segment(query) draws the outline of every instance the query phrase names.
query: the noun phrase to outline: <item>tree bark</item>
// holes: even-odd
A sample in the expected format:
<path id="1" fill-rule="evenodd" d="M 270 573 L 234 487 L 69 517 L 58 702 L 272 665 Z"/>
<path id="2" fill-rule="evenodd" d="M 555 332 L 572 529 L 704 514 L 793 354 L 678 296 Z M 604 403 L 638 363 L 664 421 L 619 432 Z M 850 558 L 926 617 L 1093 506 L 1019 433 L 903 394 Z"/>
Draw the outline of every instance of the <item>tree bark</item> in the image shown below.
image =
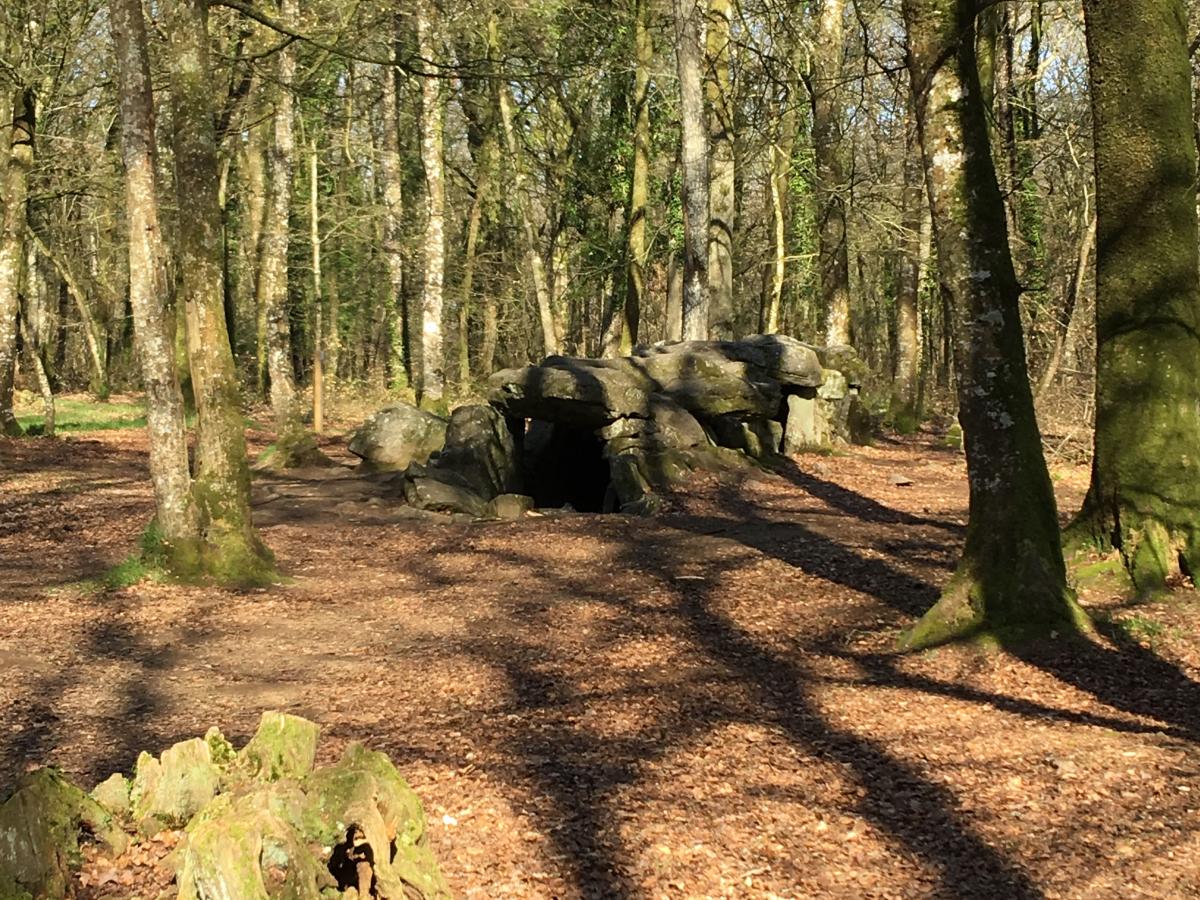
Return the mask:
<path id="1" fill-rule="evenodd" d="M 677 71 L 680 87 L 682 195 L 685 227 L 682 314 L 683 338 L 689 340 L 703 340 L 708 337 L 710 310 L 710 290 L 708 269 L 709 183 L 707 136 L 705 128 L 703 87 L 701 70 L 704 44 L 704 11 L 699 0 L 673 0 Z"/>
<path id="2" fill-rule="evenodd" d="M 320 231 L 318 149 L 315 136 L 311 141 L 309 154 L 310 240 L 312 268 L 313 310 L 314 321 L 313 330 L 312 389 L 313 432 L 319 435 L 323 432 L 325 383 L 324 378 L 324 323 L 322 285 L 322 252 Z"/>
<path id="3" fill-rule="evenodd" d="M 730 80 L 732 0 L 710 0 L 706 41 L 710 193 L 709 200 L 709 245 L 708 262 L 710 291 L 709 336 L 718 339 L 731 339 L 734 331 L 733 262 L 733 235 L 736 213 L 733 99 Z"/>
<path id="4" fill-rule="evenodd" d="M 1178 573 L 1200 573 L 1200 325 L 1200 266 L 1197 259 L 1196 146 L 1192 136 L 1190 72 L 1184 4 L 1179 0 L 1086 0 L 1084 7 L 1092 88 L 1097 210 L 1097 357 L 1095 449 L 1090 490 L 1070 535 L 1118 549 L 1139 592 L 1159 590 Z"/>
<path id="5" fill-rule="evenodd" d="M 418 403 L 438 407 L 442 405 L 445 385 L 442 330 L 445 259 L 445 199 L 443 113 L 440 79 L 431 74 L 421 77 L 421 158 L 425 176 L 426 194 L 426 219 L 423 243 L 425 264 L 422 297 L 422 329 L 420 375 L 416 383 Z M 427 0 L 419 0 L 416 5 L 416 23 L 418 50 L 427 67 L 440 56 L 434 6 Z"/>
<path id="6" fill-rule="evenodd" d="M 198 522 L 192 502 L 184 404 L 175 368 L 173 322 L 168 309 L 168 289 L 163 241 L 158 212 L 154 110 L 144 14 L 141 0 L 109 0 L 109 11 L 118 66 L 118 84 L 128 227 L 129 291 L 146 405 L 150 473 L 155 495 L 155 520 L 167 552 L 168 565 L 184 574 L 198 566 Z"/>
<path id="7" fill-rule="evenodd" d="M 27 228 L 28 180 L 34 157 L 35 123 L 35 98 L 31 89 L 18 89 L 14 94 L 12 103 L 13 117 L 5 180 L 3 219 L 0 223 L 0 434 L 18 436 L 24 433 L 13 412 L 13 396 L 18 344 L 19 295 L 25 258 L 25 236 Z"/>
<path id="8" fill-rule="evenodd" d="M 266 331 L 267 366 L 270 382 L 270 398 L 279 447 L 285 448 L 302 428 L 292 355 L 292 340 L 288 309 L 289 291 L 288 257 L 290 238 L 289 222 L 293 182 L 293 168 L 295 153 L 293 88 L 295 79 L 297 46 L 291 42 L 277 52 L 276 92 L 272 143 L 269 150 L 270 164 L 268 203 L 264 225 L 260 280 Z M 295 24 L 299 17 L 298 0 L 282 0 L 280 12 L 283 22 Z"/>
<path id="9" fill-rule="evenodd" d="M 196 471 L 193 492 L 204 543 L 204 568 L 219 581 L 242 584 L 264 583 L 275 578 L 272 556 L 260 539 L 251 521 L 249 472 L 237 376 L 224 318 L 222 277 L 221 218 L 218 200 L 219 163 L 215 133 L 206 0 L 172 0 L 163 4 L 168 17 L 174 134 L 175 188 L 179 210 L 177 299 L 185 308 L 188 354 L 197 409 Z"/>
<path id="10" fill-rule="evenodd" d="M 907 127 L 904 174 L 903 208 L 896 299 L 896 314 L 897 360 L 891 405 L 891 416 L 894 427 L 902 433 L 914 433 L 919 425 L 918 394 L 921 354 L 919 300 L 922 275 L 922 232 L 927 204 L 916 115 L 911 115 Z"/>
<path id="11" fill-rule="evenodd" d="M 501 77 L 494 77 L 494 86 L 498 113 L 513 174 L 513 201 L 517 207 L 521 219 L 526 262 L 533 285 L 541 328 L 544 352 L 547 356 L 557 354 L 560 349 L 559 329 L 555 319 L 551 292 L 533 218 L 532 199 L 529 194 L 513 121 L 510 89 Z M 494 15 L 489 21 L 489 42 L 492 54 L 498 56 L 498 26 Z"/>
<path id="12" fill-rule="evenodd" d="M 849 345 L 852 341 L 848 254 L 846 220 L 846 176 L 841 156 L 842 120 L 844 113 L 841 84 L 844 50 L 844 0 L 822 0 L 819 10 L 813 60 L 813 143 L 815 159 L 818 241 L 818 265 L 822 306 L 827 317 L 826 342 L 831 345 Z"/>
<path id="13" fill-rule="evenodd" d="M 953 313 L 960 418 L 965 438 L 970 494 L 967 537 L 957 571 L 938 602 L 902 639 L 903 646 L 915 648 L 990 632 L 1002 639 L 1045 629 L 1087 629 L 1087 621 L 1067 586 L 1053 491 L 1045 464 L 1027 374 L 1018 305 L 1019 291 L 1008 245 L 1003 207 L 988 141 L 988 121 L 978 77 L 973 30 L 973 0 L 904 0 L 903 9 L 909 40 L 909 58 L 938 257 L 940 285 Z"/>
<path id="14" fill-rule="evenodd" d="M 382 119 L 383 141 L 380 156 L 380 176 L 382 187 L 384 213 L 383 234 L 383 251 L 388 272 L 389 296 L 388 314 L 393 323 L 391 350 L 392 362 L 396 375 L 403 373 L 406 380 L 411 379 L 413 367 L 410 352 L 408 311 L 404 296 L 403 223 L 404 212 L 399 137 L 399 111 L 395 70 L 383 70 Z"/>

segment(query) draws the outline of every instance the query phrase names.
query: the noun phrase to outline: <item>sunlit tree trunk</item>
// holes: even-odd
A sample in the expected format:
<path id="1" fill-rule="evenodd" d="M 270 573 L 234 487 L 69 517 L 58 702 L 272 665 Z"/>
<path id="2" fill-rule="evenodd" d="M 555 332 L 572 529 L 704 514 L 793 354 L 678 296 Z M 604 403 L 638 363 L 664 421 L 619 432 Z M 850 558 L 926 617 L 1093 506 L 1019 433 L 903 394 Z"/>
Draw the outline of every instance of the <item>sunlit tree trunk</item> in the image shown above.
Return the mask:
<path id="1" fill-rule="evenodd" d="M 315 136 L 311 141 L 309 152 L 309 209 L 313 299 L 312 297 L 313 320 L 312 397 L 313 431 L 319 435 L 323 432 L 325 380 L 324 375 L 325 352 L 324 337 L 324 299 L 322 293 L 322 248 L 320 228 L 318 149 Z"/>
<path id="2" fill-rule="evenodd" d="M 736 214 L 733 91 L 730 81 L 730 61 L 732 46 L 731 19 L 733 12 L 733 0 L 710 0 L 706 37 L 707 65 L 706 91 L 707 95 L 710 187 L 709 208 L 709 247 L 708 260 L 710 293 L 709 336 L 720 339 L 732 338 L 734 325 L 733 268 L 733 233 Z"/>
<path id="3" fill-rule="evenodd" d="M 1095 448 L 1091 487 L 1072 536 L 1086 537 L 1099 546 L 1119 549 L 1135 586 L 1142 592 L 1159 589 L 1180 572 L 1194 576 L 1200 571 L 1200 264 L 1197 257 L 1196 146 L 1193 138 L 1187 21 L 1182 0 L 1087 0 L 1084 4 L 1091 75 L 1095 152 L 1097 227 L 1097 358 Z"/>
<path id="4" fill-rule="evenodd" d="M 412 370 L 409 341 L 409 318 L 404 296 L 403 221 L 404 211 L 399 146 L 399 111 L 395 70 L 385 70 L 382 74 L 382 120 L 383 140 L 379 159 L 384 212 L 383 233 L 383 251 L 388 272 L 389 298 L 388 314 L 392 322 L 392 337 L 391 352 L 393 368 L 397 381 L 410 378 Z"/>
<path id="5" fill-rule="evenodd" d="M 620 351 L 627 355 L 638 342 L 642 310 L 646 301 L 646 274 L 649 250 L 646 236 L 652 135 L 651 131 L 649 90 L 654 50 L 649 20 L 651 0 L 635 0 L 635 50 L 633 164 L 629 208 L 627 218 L 628 237 L 627 241 L 628 267 L 625 299 L 623 312 L 624 327 Z"/>
<path id="6" fill-rule="evenodd" d="M 1003 207 L 988 141 L 988 118 L 979 83 L 973 31 L 974 3 L 969 0 L 904 0 L 903 10 L 908 32 L 909 58 L 937 251 L 940 287 L 952 310 L 958 381 L 959 416 L 965 438 L 970 494 L 967 538 L 957 570 L 939 601 L 902 639 L 905 647 L 921 647 L 989 631 L 1003 638 L 1026 631 L 1088 627 L 1067 586 L 1053 491 L 1045 464 L 1027 374 L 1018 305 L 1019 291 L 1009 251 Z"/>
<path id="7" fill-rule="evenodd" d="M 0 228 L 0 434 L 18 436 L 23 432 L 13 413 L 13 395 L 18 345 L 17 340 L 21 282 L 25 258 L 25 237 L 27 226 L 27 203 L 29 174 L 33 164 L 35 131 L 35 100 L 32 90 L 18 89 L 13 96 L 12 106 L 13 114 L 4 188 L 4 210 Z"/>
<path id="8" fill-rule="evenodd" d="M 290 238 L 289 222 L 293 181 L 293 168 L 295 153 L 293 88 L 295 79 L 297 46 L 290 42 L 277 53 L 276 91 L 272 142 L 270 148 L 269 198 L 264 227 L 260 282 L 267 334 L 266 343 L 271 405 L 280 446 L 286 446 L 301 427 L 301 413 L 292 358 L 292 340 L 288 309 L 289 287 L 288 257 Z M 281 0 L 281 16 L 284 22 L 295 25 L 299 19 L 298 0 Z"/>
<path id="9" fill-rule="evenodd" d="M 846 175 L 841 156 L 843 105 L 841 84 L 845 43 L 844 30 L 844 0 L 821 0 L 817 18 L 817 30 L 813 58 L 813 119 L 812 132 L 815 157 L 818 233 L 818 265 L 822 308 L 826 316 L 826 343 L 833 345 L 851 344 L 851 312 L 846 220 Z"/>
<path id="10" fill-rule="evenodd" d="M 128 226 L 129 290 L 143 387 L 145 391 L 150 470 L 156 505 L 155 521 L 174 568 L 194 569 L 199 565 L 198 524 L 192 502 L 184 406 L 174 361 L 173 322 L 168 309 L 168 288 L 163 241 L 159 220 L 155 167 L 156 147 L 153 98 L 142 0 L 108 0 L 118 67 L 118 85 Z"/>
<path id="11" fill-rule="evenodd" d="M 205 568 L 218 580 L 237 583 L 259 583 L 274 578 L 273 559 L 253 528 L 250 509 L 250 481 L 238 382 L 223 311 L 221 221 L 218 199 L 219 166 L 215 132 L 206 0 L 172 0 L 164 4 L 169 34 L 176 200 L 179 208 L 177 299 L 185 308 L 188 352 L 197 409 L 196 467 L 193 494 L 205 545 Z"/>
<path id="12" fill-rule="evenodd" d="M 417 395 L 420 402 L 437 406 L 442 403 L 445 382 L 442 331 L 445 255 L 444 117 L 440 78 L 432 73 L 421 78 L 421 158 L 425 176 L 426 194 L 426 217 L 423 243 L 425 263 L 422 297 L 422 332 L 420 364 L 420 376 L 417 380 Z M 434 9 L 429 0 L 421 0 L 415 5 L 418 50 L 427 67 L 440 57 Z"/>
<path id="13" fill-rule="evenodd" d="M 704 40 L 704 15 L 703 0 L 673 0 L 677 71 L 680 94 L 682 187 L 685 231 L 682 312 L 683 337 L 687 340 L 702 340 L 708 338 L 710 298 L 708 266 L 709 200 L 709 172 L 702 75 Z"/>
<path id="14" fill-rule="evenodd" d="M 474 298 L 476 260 L 484 207 L 492 191 L 493 171 L 496 153 L 494 134 L 489 130 L 479 148 L 475 186 L 468 217 L 459 308 L 459 371 L 458 376 L 460 385 L 468 385 L 471 379 L 470 334 L 470 315 Z"/>

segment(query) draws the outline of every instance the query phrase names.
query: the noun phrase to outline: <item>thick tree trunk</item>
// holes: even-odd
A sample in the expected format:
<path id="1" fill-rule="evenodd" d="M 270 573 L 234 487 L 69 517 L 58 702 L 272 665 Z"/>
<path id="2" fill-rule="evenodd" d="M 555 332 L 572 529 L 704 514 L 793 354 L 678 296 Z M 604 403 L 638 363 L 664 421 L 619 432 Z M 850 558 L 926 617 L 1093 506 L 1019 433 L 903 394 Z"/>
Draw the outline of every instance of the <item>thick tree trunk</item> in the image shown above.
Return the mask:
<path id="1" fill-rule="evenodd" d="M 192 502 L 184 405 L 175 369 L 173 323 L 168 310 L 168 291 L 163 240 L 159 222 L 155 167 L 156 145 L 153 102 L 144 14 L 141 0 L 110 0 L 109 9 L 117 60 L 126 204 L 129 233 L 129 291 L 146 405 L 150 469 L 156 504 L 155 520 L 167 553 L 168 565 L 183 574 L 198 567 L 198 524 Z"/>
<path id="2" fill-rule="evenodd" d="M 690 340 L 708 339 L 710 292 L 708 269 L 709 185 L 707 135 L 705 127 L 702 68 L 704 41 L 704 11 L 701 0 L 673 0 L 677 70 L 680 88 L 682 194 L 685 227 L 682 314 L 683 338 Z"/>
<path id="3" fill-rule="evenodd" d="M 1095 449 L 1091 487 L 1072 536 L 1086 536 L 1101 547 L 1116 546 L 1138 591 L 1155 591 L 1180 572 L 1195 576 L 1200 570 L 1200 317 L 1200 266 L 1197 259 L 1196 146 L 1192 136 L 1190 77 L 1185 10 L 1181 0 L 1088 0 L 1084 3 L 1091 74 L 1097 196 L 1097 356 Z"/>
<path id="4" fill-rule="evenodd" d="M 903 637 L 902 644 L 912 649 L 989 631 L 1000 635 L 1056 628 L 1087 628 L 1086 619 L 1067 587 L 1053 491 L 1045 464 L 1027 375 L 1018 306 L 1019 290 L 1009 252 L 1003 208 L 988 141 L 988 121 L 979 83 L 973 32 L 973 3 L 968 0 L 904 0 L 903 9 L 909 37 L 909 56 L 943 293 L 953 312 L 960 421 L 964 430 L 970 491 L 969 520 L 965 546 L 956 573 L 937 604 Z"/>
<path id="5" fill-rule="evenodd" d="M 733 101 L 730 78 L 732 0 L 710 0 L 706 41 L 710 193 L 709 248 L 708 260 L 710 293 L 709 336 L 718 339 L 733 338 L 734 322 L 733 269 L 733 232 L 736 214 Z"/>
<path id="6" fill-rule="evenodd" d="M 19 299 L 25 256 L 25 236 L 27 228 L 28 180 L 34 157 L 35 114 L 35 99 L 32 90 L 18 89 L 14 95 L 12 105 L 13 117 L 5 181 L 3 218 L 0 222 L 0 435 L 19 436 L 23 431 L 13 412 L 13 392 L 17 359 Z"/>
<path id="7" fill-rule="evenodd" d="M 289 289 L 288 257 L 290 238 L 289 220 L 291 203 L 295 152 L 293 87 L 295 79 L 297 46 L 290 43 L 278 51 L 273 141 L 270 148 L 270 191 L 263 236 L 260 282 L 267 335 L 266 344 L 271 403 L 279 446 L 286 449 L 295 439 L 295 434 L 302 430 L 300 406 L 292 357 L 292 340 L 288 309 Z M 281 0 L 282 21 L 295 24 L 298 20 L 298 0 Z"/>
<path id="8" fill-rule="evenodd" d="M 841 147 L 843 108 L 841 83 L 844 51 L 844 0 L 821 0 L 813 60 L 813 122 L 812 131 L 815 159 L 818 239 L 818 265 L 822 307 L 826 316 L 826 342 L 831 345 L 849 345 L 852 340 L 845 195 L 847 187 Z"/>
<path id="9" fill-rule="evenodd" d="M 441 79 L 432 74 L 421 77 L 421 158 L 425 176 L 426 194 L 426 217 L 423 243 L 425 264 L 422 297 L 422 330 L 420 372 L 416 385 L 418 402 L 436 407 L 442 406 L 445 385 L 442 328 L 445 258 L 445 188 L 443 148 L 443 110 L 441 92 Z M 428 67 L 439 56 L 434 7 L 428 0 L 420 0 L 416 5 L 416 23 L 418 50 Z"/>
<path id="10" fill-rule="evenodd" d="M 177 297 L 186 312 L 188 354 L 197 409 L 196 471 L 193 494 L 205 545 L 205 569 L 218 580 L 233 583 L 262 583 L 275 578 L 272 556 L 253 529 L 250 506 L 250 480 L 237 375 L 224 319 L 222 285 L 221 217 L 218 202 L 219 163 L 216 145 L 206 0 L 172 0 L 167 4 L 173 110 L 176 201 L 180 210 L 178 238 L 179 275 Z"/>

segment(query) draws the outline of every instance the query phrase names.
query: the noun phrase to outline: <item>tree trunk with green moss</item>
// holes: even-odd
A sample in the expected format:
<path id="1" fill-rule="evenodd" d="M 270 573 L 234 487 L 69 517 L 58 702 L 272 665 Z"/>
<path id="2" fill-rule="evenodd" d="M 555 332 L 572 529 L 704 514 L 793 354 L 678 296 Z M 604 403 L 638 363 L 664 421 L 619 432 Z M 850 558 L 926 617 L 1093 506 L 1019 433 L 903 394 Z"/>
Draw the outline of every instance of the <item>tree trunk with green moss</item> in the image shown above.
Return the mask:
<path id="1" fill-rule="evenodd" d="M 192 501 L 183 398 L 175 370 L 172 322 L 169 313 L 165 255 L 159 221 L 155 169 L 156 147 L 153 100 L 144 14 L 141 0 L 109 0 L 109 12 L 117 60 L 127 219 L 129 230 L 129 288 L 143 385 L 145 390 L 151 480 L 154 487 L 157 524 L 169 566 L 184 574 L 196 565 L 198 527 Z"/>
<path id="2" fill-rule="evenodd" d="M 1019 290 L 1007 241 L 1005 215 L 988 141 L 988 119 L 979 82 L 973 33 L 974 3 L 969 0 L 904 0 L 903 9 L 909 40 L 909 58 L 937 250 L 940 287 L 953 313 L 960 417 L 965 439 L 970 491 L 969 520 L 965 546 L 956 572 L 937 604 L 901 639 L 904 647 L 915 648 L 988 633 L 1004 636 L 1042 630 L 1087 628 L 1086 619 L 1067 587 L 1053 491 L 1044 460 L 1028 379 L 1018 307 Z"/>
<path id="3" fill-rule="evenodd" d="M 174 130 L 175 188 L 179 210 L 177 299 L 185 308 L 188 355 L 197 410 L 196 468 L 193 495 L 204 542 L 204 567 L 217 580 L 233 583 L 261 583 L 274 577 L 272 556 L 256 533 L 251 520 L 249 471 L 237 376 L 224 317 L 221 215 L 218 199 L 219 169 L 212 102 L 213 73 L 209 60 L 207 0 L 171 0 L 163 5 L 167 18 Z"/>
<path id="4" fill-rule="evenodd" d="M 1088 539 L 1102 548 L 1119 548 L 1135 586 L 1142 592 L 1157 590 L 1179 572 L 1195 575 L 1200 568 L 1200 266 L 1197 259 L 1197 218 L 1195 200 L 1197 152 L 1193 137 L 1187 21 L 1182 0 L 1088 0 L 1084 4 L 1092 85 L 1097 195 L 1097 365 L 1095 450 L 1091 488 L 1069 537 Z"/>
<path id="5" fill-rule="evenodd" d="M 21 282 L 25 256 L 24 244 L 27 225 L 27 202 L 29 173 L 33 163 L 35 123 L 35 102 L 32 90 L 17 89 L 13 98 L 13 114 L 4 187 L 4 211 L 0 226 L 0 435 L 19 436 L 23 431 L 13 412 L 13 392 L 18 345 L 17 340 Z"/>
<path id="6" fill-rule="evenodd" d="M 714 339 L 730 339 L 734 336 L 733 233 L 737 207 L 736 197 L 734 139 L 734 102 L 730 71 L 734 6 L 731 0 L 710 0 L 706 38 L 706 86 L 708 118 L 710 192 L 709 197 L 709 246 L 708 261 L 710 293 L 709 320 L 709 336 Z"/>

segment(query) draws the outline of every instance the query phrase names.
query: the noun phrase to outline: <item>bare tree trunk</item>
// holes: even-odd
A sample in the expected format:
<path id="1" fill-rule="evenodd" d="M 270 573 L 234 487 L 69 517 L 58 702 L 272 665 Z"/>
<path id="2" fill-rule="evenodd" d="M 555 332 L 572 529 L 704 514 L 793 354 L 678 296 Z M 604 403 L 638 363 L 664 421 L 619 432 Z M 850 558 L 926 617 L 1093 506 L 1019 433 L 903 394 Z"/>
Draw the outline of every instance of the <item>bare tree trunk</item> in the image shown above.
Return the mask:
<path id="1" fill-rule="evenodd" d="M 101 344 L 101 334 L 92 311 L 91 302 L 85 289 L 61 255 L 50 248 L 33 230 L 29 229 L 27 234 L 32 245 L 47 259 L 52 263 L 62 279 L 70 297 L 75 303 L 83 328 L 83 336 L 93 370 L 94 383 L 94 393 L 98 396 L 107 396 L 108 390 L 107 368 L 104 349 Z"/>
<path id="2" fill-rule="evenodd" d="M 736 213 L 733 101 L 730 76 L 732 0 L 710 0 L 706 41 L 710 193 L 709 202 L 709 248 L 708 259 L 710 294 L 709 333 L 713 338 L 732 339 L 734 328 L 733 264 L 733 235 Z"/>
<path id="3" fill-rule="evenodd" d="M 533 285 L 541 328 L 544 352 L 547 356 L 557 354 L 561 346 L 558 326 L 555 319 L 550 286 L 546 275 L 544 261 L 538 244 L 533 211 L 513 122 L 509 87 L 499 78 L 495 78 L 494 83 L 497 99 L 497 108 L 513 173 L 513 200 L 520 214 L 525 247 L 526 262 Z M 494 52 L 498 57 L 498 27 L 494 15 L 489 22 L 489 40 Z"/>
<path id="4" fill-rule="evenodd" d="M 916 117 L 914 113 L 907 124 L 901 243 L 896 301 L 896 321 L 897 353 L 894 385 L 891 401 L 891 415 L 894 427 L 902 433 L 914 433 L 919 425 L 918 393 L 921 356 L 919 300 L 923 264 L 922 253 L 923 240 L 922 231 L 928 205 L 921 159 L 921 148 Z"/>
<path id="5" fill-rule="evenodd" d="M 188 353 L 197 408 L 196 472 L 193 496 L 204 541 L 204 568 L 221 582 L 261 584 L 275 577 L 272 557 L 252 525 L 250 505 L 250 481 L 237 376 L 224 318 L 222 288 L 221 216 L 218 201 L 219 162 L 216 145 L 206 0 L 172 0 L 167 4 L 174 129 L 175 187 L 179 210 L 179 278 L 177 295 L 186 312 Z"/>
<path id="6" fill-rule="evenodd" d="M 466 387 L 471 379 L 470 352 L 470 312 L 473 302 L 475 269 L 478 243 L 484 205 L 492 190 L 492 167 L 496 157 L 495 138 L 490 130 L 484 138 L 479 151 L 475 189 L 468 217 L 466 241 L 459 309 L 459 384 Z"/>
<path id="7" fill-rule="evenodd" d="M 702 340 L 708 337 L 710 306 L 708 239 L 710 214 L 709 199 L 709 165 L 701 67 L 705 41 L 703 0 L 673 0 L 677 72 L 680 85 L 681 110 L 681 159 L 685 234 L 684 241 L 684 283 L 682 303 L 683 338 L 689 340 Z"/>
<path id="8" fill-rule="evenodd" d="M 279 444 L 283 448 L 302 427 L 292 356 L 292 341 L 288 310 L 289 288 L 288 256 L 290 239 L 289 222 L 293 180 L 292 169 L 295 155 L 293 86 L 295 78 L 297 48 L 292 42 L 278 51 L 273 141 L 270 148 L 270 181 L 269 200 L 264 227 L 260 282 L 267 332 L 267 363 L 270 382 L 270 398 Z M 298 19 L 298 0 L 281 0 L 282 21 L 295 24 Z"/>
<path id="9" fill-rule="evenodd" d="M 989 147 L 987 114 L 980 87 L 974 41 L 974 10 L 962 0 L 904 0 L 903 9 L 909 40 L 909 57 L 936 243 L 941 289 L 953 312 L 960 421 L 964 430 L 970 491 L 969 520 L 964 550 L 955 574 L 939 601 L 901 640 L 909 648 L 924 647 L 984 632 L 1003 638 L 1031 630 L 1088 629 L 1087 620 L 1067 586 L 1054 495 L 1044 460 L 1027 373 L 1018 302 L 1020 292 L 1008 245 L 1003 204 Z"/>
<path id="10" fill-rule="evenodd" d="M 35 99 L 32 90 L 18 89 L 12 97 L 13 118 L 5 182 L 3 219 L 0 225 L 0 434 L 17 437 L 23 432 L 13 413 L 13 394 L 17 355 L 18 320 L 20 307 L 19 295 L 25 258 L 24 240 L 27 228 L 28 178 L 34 159 Z"/>
<path id="11" fill-rule="evenodd" d="M 184 405 L 175 369 L 172 319 L 168 311 L 168 289 L 162 233 L 159 224 L 156 178 L 156 145 L 153 102 L 144 14 L 141 0 L 110 0 L 109 8 L 118 65 L 119 94 L 127 215 L 129 227 L 129 287 L 143 386 L 145 391 L 151 479 L 155 490 L 156 523 L 175 569 L 194 569 L 198 564 L 198 523 L 192 503 Z"/>
<path id="12" fill-rule="evenodd" d="M 664 339 L 668 341 L 679 341 L 683 339 L 684 271 L 679 265 L 676 258 L 673 254 L 669 259 L 667 278 L 667 298 L 665 308 L 665 318 Z"/>
<path id="13" fill-rule="evenodd" d="M 324 325 L 322 287 L 321 244 L 319 208 L 318 153 L 316 137 L 312 137 L 310 146 L 309 163 L 310 223 L 310 238 L 312 265 L 314 322 L 313 337 L 312 387 L 313 395 L 313 432 L 319 435 L 323 432 L 324 412 Z"/>
<path id="14" fill-rule="evenodd" d="M 267 322 L 263 288 L 261 284 L 264 246 L 263 236 L 267 206 L 267 189 L 265 124 L 256 123 L 248 129 L 241 170 L 243 174 L 245 211 L 244 222 L 243 271 L 242 282 L 252 290 L 252 297 L 247 305 L 254 305 L 255 337 L 256 382 L 259 393 L 265 396 L 268 385 L 267 368 Z"/>
<path id="15" fill-rule="evenodd" d="M 849 345 L 852 341 L 846 215 L 846 177 L 841 155 L 843 105 L 841 84 L 845 43 L 844 30 L 844 0 L 821 0 L 813 59 L 813 142 L 815 157 L 818 230 L 818 262 L 822 306 L 827 317 L 826 342 L 831 345 Z"/>
<path id="16" fill-rule="evenodd" d="M 21 335 L 27 362 L 33 374 L 43 401 L 43 412 L 42 435 L 49 437 L 55 436 L 55 398 L 43 359 L 43 347 L 35 329 L 30 326 L 28 297 L 27 302 L 19 315 Z M 31 257 L 28 270 L 32 271 L 34 261 Z M 29 255 L 34 257 L 32 250 Z"/>
<path id="17" fill-rule="evenodd" d="M 380 171 L 384 207 L 383 250 L 388 272 L 389 290 L 389 302 L 388 313 L 393 323 L 391 354 L 396 373 L 404 373 L 406 379 L 412 379 L 412 362 L 409 350 L 409 319 L 403 291 L 404 275 L 403 244 L 403 192 L 399 150 L 399 113 L 396 82 L 397 74 L 395 70 L 384 70 L 383 75 L 382 112 L 383 144 L 380 156 Z"/>
<path id="18" fill-rule="evenodd" d="M 654 49 L 649 24 L 649 0 L 635 0 L 635 59 L 633 165 L 628 216 L 628 273 L 623 313 L 624 327 L 620 351 L 627 355 L 639 341 L 640 319 L 646 296 L 646 273 L 649 251 L 646 236 L 646 221 L 649 198 L 649 177 L 652 134 L 651 130 L 649 92 Z"/>
<path id="19" fill-rule="evenodd" d="M 1063 321 L 1060 325 L 1048 361 L 1035 389 L 1035 396 L 1039 401 L 1046 395 L 1056 379 L 1072 342 L 1078 331 L 1084 284 L 1090 259 L 1095 248 L 1097 233 L 1097 219 L 1093 213 L 1083 236 L 1076 262 L 1076 266 L 1067 290 Z"/>
<path id="20" fill-rule="evenodd" d="M 420 373 L 416 386 L 418 402 L 438 406 L 442 405 L 445 383 L 442 331 L 445 255 L 445 210 L 443 110 L 441 92 L 441 80 L 432 74 L 421 78 L 421 157 L 425 175 L 427 212 L 423 244 L 425 263 L 422 298 L 422 331 Z M 429 0 L 417 0 L 416 19 L 418 51 L 427 66 L 440 56 L 434 9 Z"/>

